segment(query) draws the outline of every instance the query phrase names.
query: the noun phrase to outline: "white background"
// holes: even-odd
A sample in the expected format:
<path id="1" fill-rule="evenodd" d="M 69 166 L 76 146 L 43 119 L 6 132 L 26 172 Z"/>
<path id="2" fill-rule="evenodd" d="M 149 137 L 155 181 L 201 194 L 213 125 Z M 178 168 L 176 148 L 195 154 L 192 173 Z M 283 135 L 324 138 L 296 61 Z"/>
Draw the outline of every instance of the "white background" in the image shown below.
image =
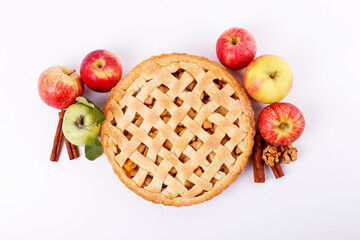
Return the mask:
<path id="1" fill-rule="evenodd" d="M 360 239 L 359 221 L 360 214 L 359 93 L 359 7 L 355 1 L 249 1 L 112 1 L 0 1 L 0 239 L 230 239 L 328 239 Z M 106 49 L 116 54 L 123 64 L 123 77 L 136 65 L 146 58 L 163 53 L 184 52 L 199 55 L 217 61 L 215 50 L 216 40 L 223 31 L 234 26 L 249 29 L 256 38 L 258 48 L 257 57 L 268 52 L 285 58 L 292 68 L 294 75 L 293 89 L 284 101 L 292 103 L 301 109 L 306 119 L 306 128 L 302 137 L 294 144 L 299 150 L 298 161 L 283 167 L 286 176 L 276 181 L 270 169 L 266 169 L 266 184 L 254 184 L 251 161 L 231 186 L 212 200 L 195 206 L 178 208 L 157 205 L 144 200 L 126 188 L 113 172 L 105 155 L 92 162 L 85 159 L 83 147 L 80 158 L 69 162 L 64 144 L 58 163 L 49 162 L 49 158 L 58 118 L 58 110 L 46 106 L 38 96 L 37 83 L 40 72 L 53 65 L 64 65 L 77 70 L 86 54 L 95 49 Z M 108 95 L 86 90 L 84 95 L 103 108 Z M 243 71 L 230 71 L 241 83 Z M 264 105 L 252 102 L 257 115 Z"/>

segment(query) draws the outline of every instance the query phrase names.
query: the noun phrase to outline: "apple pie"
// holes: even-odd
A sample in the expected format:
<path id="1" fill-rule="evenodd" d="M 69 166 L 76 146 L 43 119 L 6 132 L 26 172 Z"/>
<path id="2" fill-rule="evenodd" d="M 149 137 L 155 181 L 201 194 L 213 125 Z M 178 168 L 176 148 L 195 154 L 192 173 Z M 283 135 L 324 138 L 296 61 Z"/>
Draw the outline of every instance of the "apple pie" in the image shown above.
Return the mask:
<path id="1" fill-rule="evenodd" d="M 252 150 L 254 134 L 254 116 L 251 104 L 239 82 L 221 66 L 216 63 L 205 58 L 186 54 L 174 53 L 151 57 L 137 66 L 111 90 L 104 112 L 106 119 L 102 124 L 101 137 L 105 152 L 115 172 L 123 183 L 130 189 L 145 199 L 157 203 L 175 206 L 186 206 L 200 203 L 210 199 L 219 194 L 232 183 L 243 170 Z"/>

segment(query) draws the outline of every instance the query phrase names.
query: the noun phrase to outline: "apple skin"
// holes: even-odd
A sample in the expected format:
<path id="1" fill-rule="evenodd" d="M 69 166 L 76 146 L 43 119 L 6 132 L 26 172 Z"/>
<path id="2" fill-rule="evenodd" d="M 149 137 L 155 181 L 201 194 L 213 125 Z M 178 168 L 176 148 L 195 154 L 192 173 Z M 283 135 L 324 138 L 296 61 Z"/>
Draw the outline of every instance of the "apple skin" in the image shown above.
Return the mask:
<path id="1" fill-rule="evenodd" d="M 290 91 L 292 87 L 293 83 L 293 74 L 291 69 L 288 63 L 282 58 L 278 56 L 274 55 L 266 54 L 268 55 L 263 55 L 253 60 L 247 67 L 245 71 L 243 79 L 245 88 L 251 97 L 260 102 L 269 104 L 280 101 L 286 97 Z"/>
<path id="2" fill-rule="evenodd" d="M 68 108 L 65 113 L 62 127 L 63 133 L 67 140 L 73 144 L 77 146 L 83 146 L 87 144 L 90 140 L 98 135 L 100 131 L 101 124 L 94 125 L 95 118 L 93 114 L 93 109 L 81 103 L 75 103 Z"/>
<path id="3" fill-rule="evenodd" d="M 259 130 L 264 139 L 268 142 L 273 145 L 280 146 L 288 145 L 292 143 L 298 139 L 302 134 L 304 130 L 305 126 L 305 120 L 303 115 L 297 107 L 292 104 L 288 103 L 275 103 L 266 107 L 261 111 L 259 116 L 258 123 Z"/>
<path id="4" fill-rule="evenodd" d="M 255 39 L 251 33 L 247 30 L 242 28 L 230 28 L 221 34 L 217 41 L 216 46 L 216 53 L 219 60 L 223 65 L 229 68 L 234 69 L 241 69 L 245 67 L 255 58 L 257 49 Z"/>
<path id="5" fill-rule="evenodd" d="M 81 64 L 80 71 L 80 75 L 83 81 L 87 87 L 94 91 L 99 92 L 108 92 L 118 83 L 121 78 L 122 74 L 122 66 L 119 60 L 116 55 L 108 51 L 104 50 L 96 50 L 89 53 L 83 60 Z"/>
<path id="6" fill-rule="evenodd" d="M 69 68 L 62 66 L 52 66 L 41 73 L 38 82 L 38 91 L 41 98 L 46 104 L 52 107 L 59 109 L 64 109 L 74 103 L 77 97 L 82 95 L 84 91 L 84 86 L 79 75 L 73 70 Z"/>

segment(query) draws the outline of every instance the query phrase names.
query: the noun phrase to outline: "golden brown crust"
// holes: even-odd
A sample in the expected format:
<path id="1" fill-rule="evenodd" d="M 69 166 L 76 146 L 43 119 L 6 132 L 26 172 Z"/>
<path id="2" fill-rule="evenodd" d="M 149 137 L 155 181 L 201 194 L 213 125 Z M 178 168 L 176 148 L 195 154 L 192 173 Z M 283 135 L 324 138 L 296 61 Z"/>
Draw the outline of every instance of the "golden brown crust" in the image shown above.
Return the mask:
<path id="1" fill-rule="evenodd" d="M 255 133 L 255 126 L 254 115 L 251 104 L 239 82 L 223 67 L 214 62 L 202 57 L 178 53 L 164 54 L 152 57 L 144 61 L 135 67 L 112 89 L 106 105 L 104 111 L 106 118 L 102 125 L 101 134 L 105 152 L 112 166 L 114 171 L 122 182 L 130 189 L 145 199 L 156 203 L 160 203 L 165 205 L 180 206 L 187 206 L 200 203 L 210 199 L 219 194 L 232 183 L 243 170 L 251 153 L 253 145 L 253 140 Z M 152 192 L 144 188 L 138 186 L 133 179 L 129 178 L 124 169 L 118 163 L 115 159 L 115 154 L 110 145 L 109 141 L 109 127 L 115 118 L 109 110 L 116 103 L 111 99 L 117 99 L 118 103 L 123 98 L 127 89 L 133 84 L 134 80 L 138 78 L 145 72 L 154 66 L 158 65 L 163 66 L 167 66 L 174 62 L 185 62 L 196 63 L 203 68 L 211 71 L 218 78 L 230 84 L 237 94 L 241 104 L 241 109 L 243 113 L 244 122 L 247 122 L 247 133 L 242 142 L 244 150 L 234 163 L 228 173 L 222 178 L 214 184 L 212 188 L 201 195 L 196 197 L 190 198 L 179 197 L 171 198 L 159 193 Z"/>

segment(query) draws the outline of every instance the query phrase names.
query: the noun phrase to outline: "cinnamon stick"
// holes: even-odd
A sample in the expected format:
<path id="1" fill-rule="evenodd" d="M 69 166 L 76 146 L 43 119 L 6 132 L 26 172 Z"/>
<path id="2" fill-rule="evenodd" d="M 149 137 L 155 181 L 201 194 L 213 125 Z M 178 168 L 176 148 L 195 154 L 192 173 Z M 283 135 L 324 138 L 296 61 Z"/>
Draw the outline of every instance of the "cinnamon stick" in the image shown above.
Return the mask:
<path id="1" fill-rule="evenodd" d="M 62 109 L 59 113 L 59 119 L 55 136 L 53 144 L 52 153 L 51 151 L 50 161 L 57 162 L 59 156 L 61 144 L 63 134 L 62 131 L 62 124 L 65 111 L 63 110 Z"/>
<path id="2" fill-rule="evenodd" d="M 74 159 L 73 149 L 72 148 L 71 144 L 66 138 L 65 136 L 64 138 L 66 145 L 67 150 L 69 157 L 70 160 Z"/>
<path id="3" fill-rule="evenodd" d="M 281 177 L 276 168 L 275 165 L 273 166 L 271 166 L 271 168 L 276 178 L 277 179 Z"/>
<path id="4" fill-rule="evenodd" d="M 280 177 L 284 176 L 284 173 L 279 162 L 275 163 L 275 168 L 277 171 Z"/>
<path id="5" fill-rule="evenodd" d="M 262 157 L 262 138 L 259 132 L 257 132 L 255 136 L 254 152 L 253 157 L 253 164 L 254 178 L 254 182 L 259 183 L 264 183 L 265 181 L 265 176 L 264 163 L 261 157 Z"/>
<path id="6" fill-rule="evenodd" d="M 78 158 L 79 156 L 78 150 L 77 146 L 71 143 L 70 144 L 71 146 L 74 159 Z"/>
<path id="7" fill-rule="evenodd" d="M 60 154 L 60 152 L 61 146 L 63 137 L 63 133 L 64 132 L 60 131 L 60 134 L 58 143 L 56 153 L 56 160 L 57 162 Z"/>
<path id="8" fill-rule="evenodd" d="M 279 162 L 276 162 L 273 167 L 272 165 L 271 168 L 276 178 L 277 179 L 285 175 L 284 174 L 284 173 L 281 167 Z"/>

